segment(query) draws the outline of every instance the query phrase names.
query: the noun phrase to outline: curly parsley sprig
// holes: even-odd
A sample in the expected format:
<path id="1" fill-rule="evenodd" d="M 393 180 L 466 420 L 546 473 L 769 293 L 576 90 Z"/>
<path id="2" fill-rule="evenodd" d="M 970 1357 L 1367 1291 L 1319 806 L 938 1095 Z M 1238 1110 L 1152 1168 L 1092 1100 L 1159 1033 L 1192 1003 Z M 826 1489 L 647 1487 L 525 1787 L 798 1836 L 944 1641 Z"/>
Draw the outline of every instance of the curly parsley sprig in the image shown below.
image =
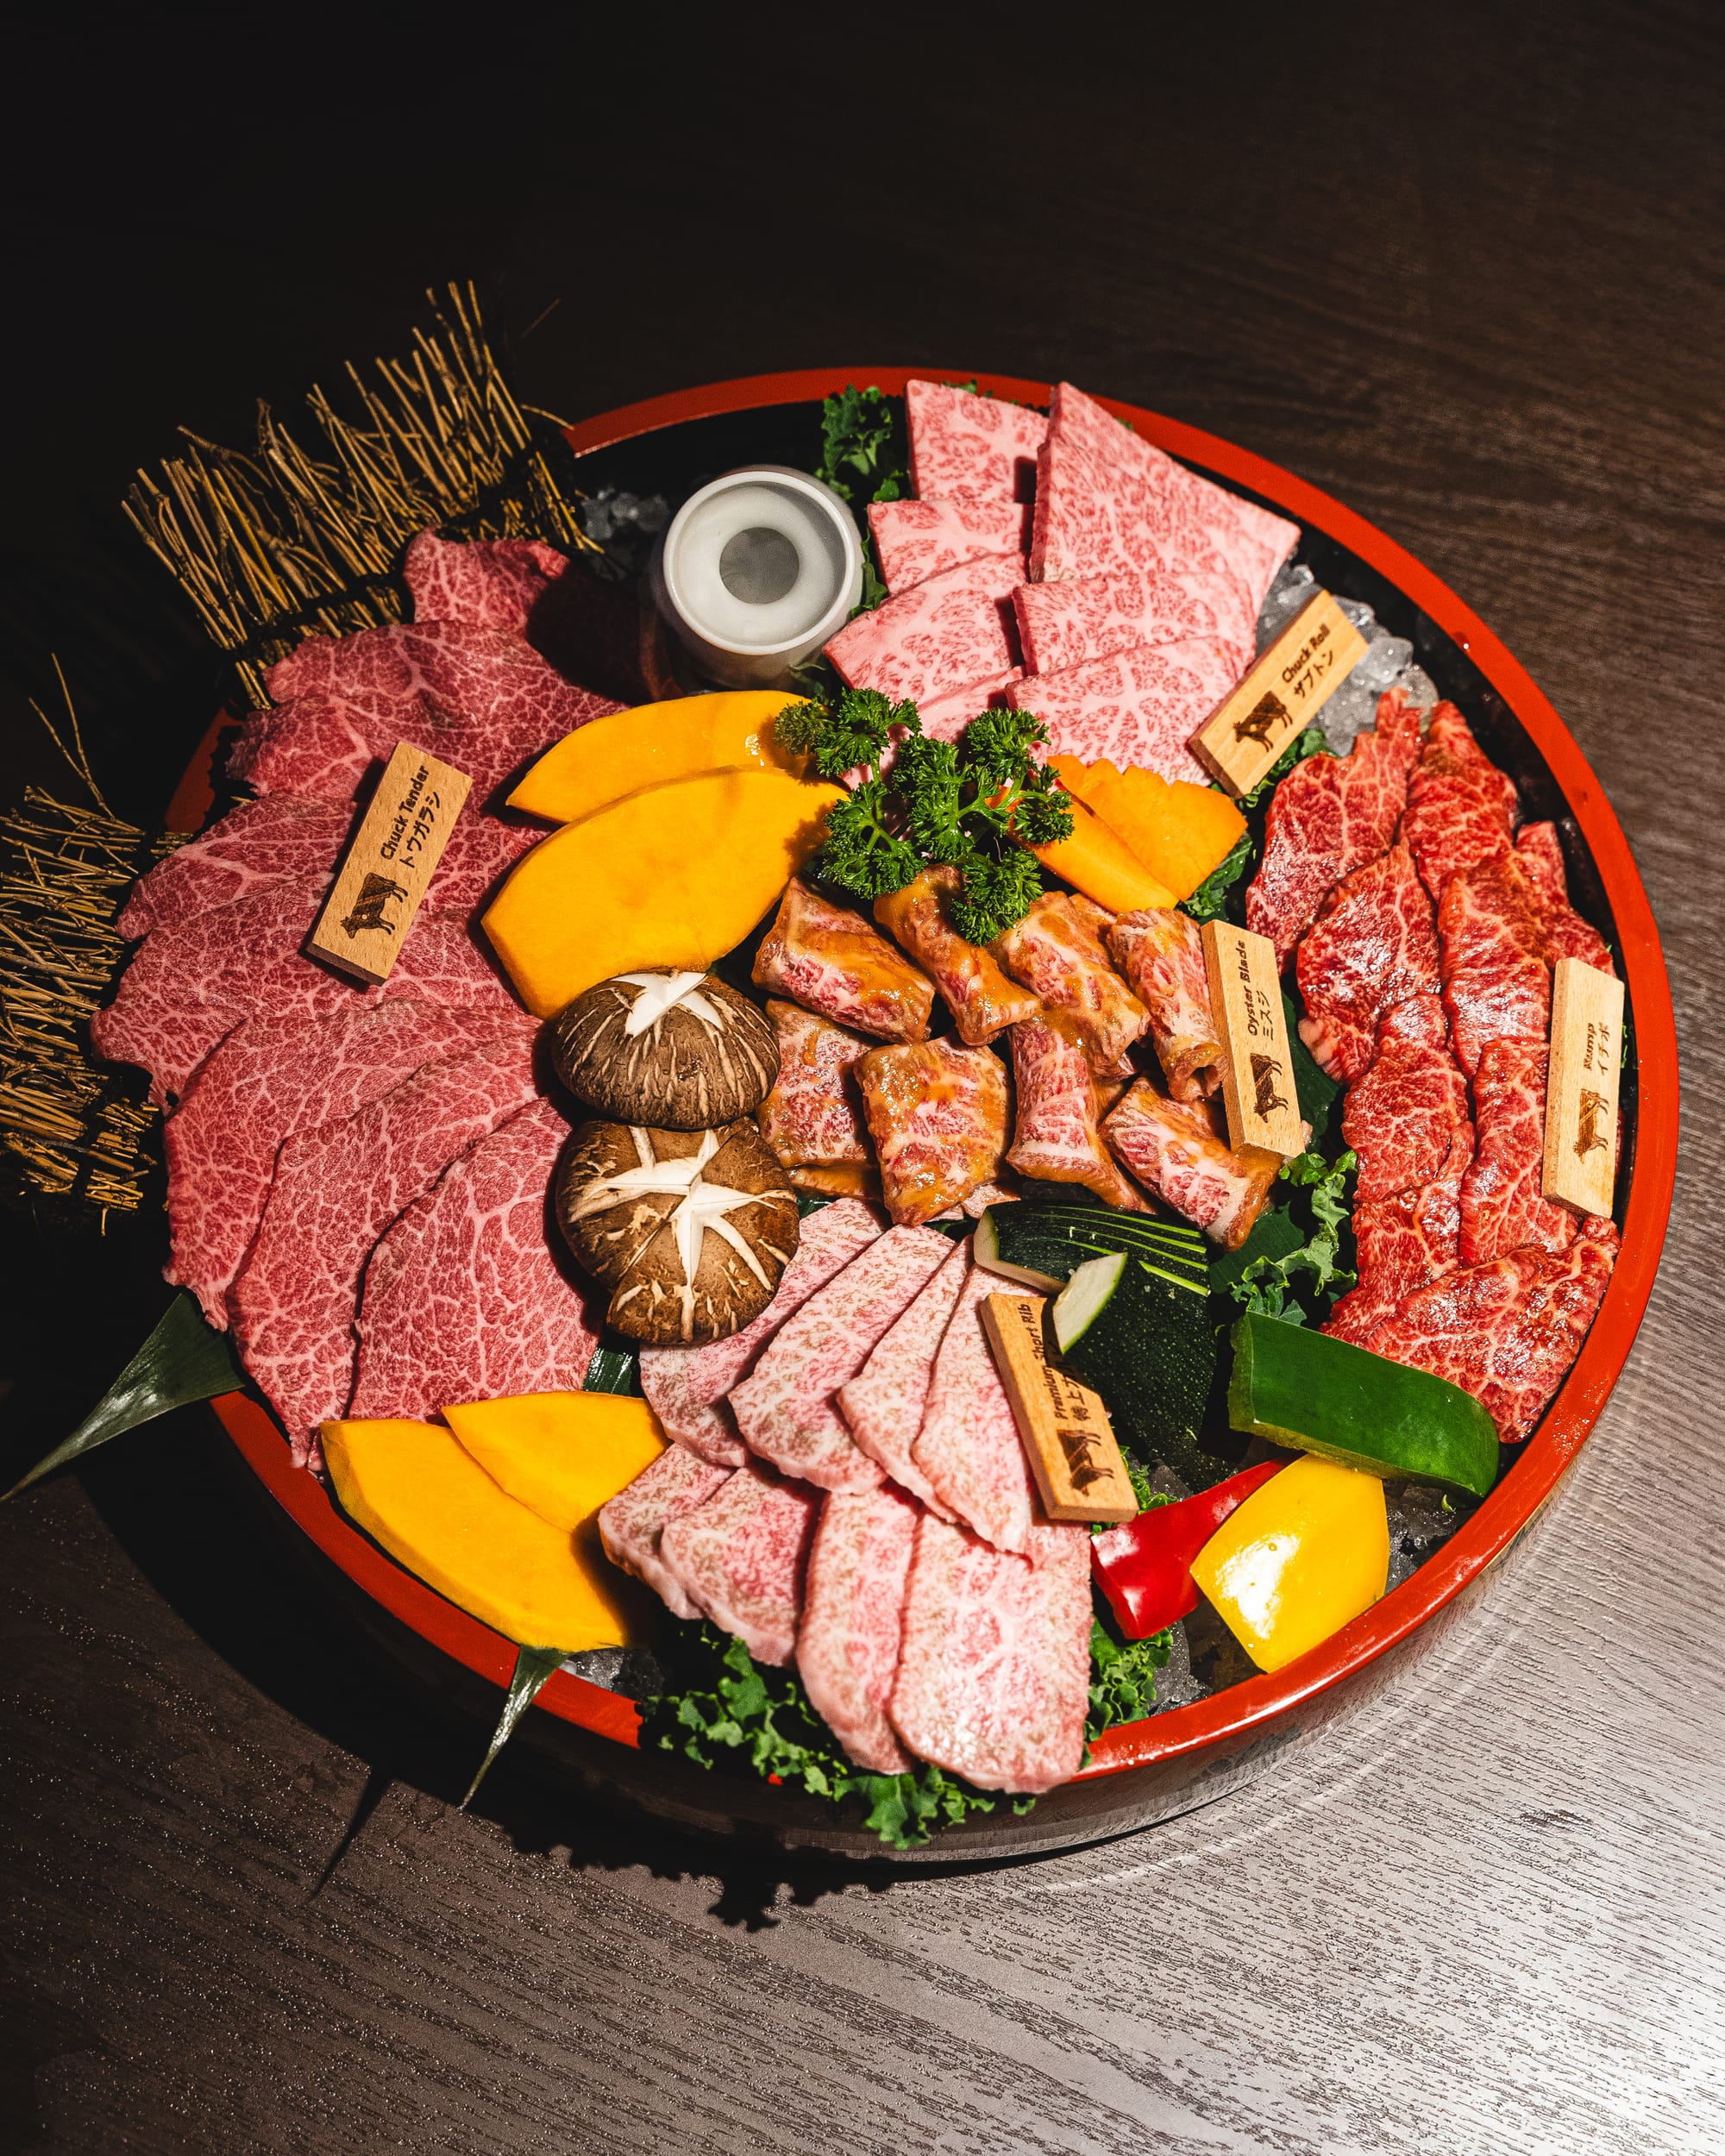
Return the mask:
<path id="1" fill-rule="evenodd" d="M 1032 754 L 1048 739 L 1045 725 L 1032 713 L 988 710 L 973 720 L 957 744 L 925 736 L 916 706 L 869 690 L 845 690 L 831 703 L 811 701 L 788 707 L 775 722 L 781 745 L 808 756 L 819 777 L 848 784 L 847 797 L 830 809 L 817 876 L 869 899 L 903 888 L 930 864 L 956 866 L 963 878 L 952 906 L 954 926 L 968 941 L 987 943 L 1022 917 L 1044 887 L 1038 864 L 1027 848 L 1056 843 L 1072 835 L 1072 807 L 1055 774 Z"/>

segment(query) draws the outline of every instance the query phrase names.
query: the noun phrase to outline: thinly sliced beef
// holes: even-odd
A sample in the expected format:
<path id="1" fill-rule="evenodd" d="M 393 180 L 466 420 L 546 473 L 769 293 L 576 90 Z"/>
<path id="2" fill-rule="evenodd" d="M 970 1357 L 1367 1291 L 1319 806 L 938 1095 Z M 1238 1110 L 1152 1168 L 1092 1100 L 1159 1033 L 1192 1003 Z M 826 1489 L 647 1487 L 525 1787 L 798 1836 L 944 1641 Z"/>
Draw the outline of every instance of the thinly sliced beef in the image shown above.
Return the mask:
<path id="1" fill-rule="evenodd" d="M 1029 548 L 1032 513 L 1028 505 L 1009 499 L 903 500 L 874 503 L 868 512 L 883 580 L 893 596 L 971 561 L 1003 555 L 1024 555 Z"/>
<path id="2" fill-rule="evenodd" d="M 833 1492 L 824 1501 L 808 1557 L 805 1602 L 796 1642 L 796 1667 L 812 1704 L 836 1734 L 852 1762 L 866 1771 L 896 1775 L 914 1764 L 895 1736 L 887 1712 L 898 1672 L 906 1593 L 921 1507 L 888 1484 L 866 1492 Z"/>
<path id="3" fill-rule="evenodd" d="M 1117 917 L 1102 935 L 1113 962 L 1150 1015 L 1149 1032 L 1172 1098 L 1198 1102 L 1217 1089 L 1222 1049 L 1213 1012 L 1199 923 L 1190 916 L 1176 908 L 1132 912 Z"/>
<path id="4" fill-rule="evenodd" d="M 784 1270 L 774 1298 L 751 1323 L 729 1337 L 698 1348 L 643 1349 L 638 1359 L 643 1392 L 667 1432 L 713 1463 L 737 1467 L 747 1458 L 726 1396 L 752 1368 L 763 1346 L 805 1301 L 882 1233 L 880 1214 L 856 1199 L 842 1199 L 812 1213 L 802 1224 L 798 1250 Z"/>
<path id="5" fill-rule="evenodd" d="M 938 1513 L 944 1509 L 913 1457 L 939 1346 L 969 1266 L 968 1244 L 956 1244 L 933 1278 L 874 1346 L 861 1371 L 839 1388 L 838 1403 L 857 1445 L 900 1487 Z"/>
<path id="6" fill-rule="evenodd" d="M 1022 555 L 982 558 L 941 573 L 853 618 L 825 644 L 825 653 L 848 686 L 880 691 L 892 700 L 921 700 L 1001 674 L 1019 663 L 1010 594 L 1025 576 Z"/>
<path id="7" fill-rule="evenodd" d="M 985 1046 L 1009 1025 L 1034 1014 L 1039 1007 L 1038 998 L 1009 981 L 988 950 L 963 940 L 951 923 L 951 901 L 963 882 L 959 870 L 947 865 L 930 867 L 901 890 L 875 899 L 875 918 L 927 974 L 954 1017 L 960 1038 L 968 1046 Z"/>
<path id="8" fill-rule="evenodd" d="M 1044 893 L 990 948 L 1005 971 L 1070 1023 L 1098 1073 L 1112 1072 L 1134 1041 L 1150 1028 L 1150 1013 L 1115 972 L 1101 938 L 1112 918 L 1085 899 L 1058 893 Z"/>
<path id="9" fill-rule="evenodd" d="M 1513 853 L 1506 849 L 1453 874 L 1445 886 L 1438 912 L 1443 998 L 1457 1058 L 1471 1078 L 1488 1043 L 1499 1037 L 1544 1042 L 1549 1029 L 1551 981 L 1543 916 L 1534 886 Z"/>
<path id="10" fill-rule="evenodd" d="M 1023 678 L 1023 668 L 1014 666 L 1005 671 L 919 700 L 919 711 L 925 735 L 932 739 L 957 742 L 974 719 L 990 708 L 1007 707 L 1009 691 Z"/>
<path id="11" fill-rule="evenodd" d="M 180 1094 L 210 1052 L 242 1020 L 256 1016 L 327 1016 L 354 1006 L 405 999 L 518 1016 L 519 1005 L 474 943 L 463 917 L 436 906 L 423 908 L 386 982 L 366 990 L 306 958 L 300 950 L 320 908 L 323 883 L 317 878 L 287 879 L 150 934 L 129 965 L 112 1004 L 91 1019 L 91 1043 L 109 1060 L 137 1063 L 153 1075 L 152 1099 Z"/>
<path id="12" fill-rule="evenodd" d="M 786 1666 L 793 1658 L 802 1607 L 806 1557 L 822 1495 L 807 1484 L 788 1482 L 751 1463 L 739 1469 L 704 1505 L 667 1521 L 660 1535 L 659 1561 L 687 1596 L 722 1629 L 742 1639 L 754 1660 L 773 1666 Z"/>
<path id="13" fill-rule="evenodd" d="M 1565 1253 L 1524 1249 L 1487 1263 L 1453 1271 L 1404 1299 L 1392 1316 L 1370 1336 L 1371 1351 L 1439 1376 L 1473 1394 L 1492 1415 L 1502 1443 L 1518 1444 L 1529 1435 L 1573 1362 L 1609 1284 L 1617 1248 L 1617 1232 L 1610 1221 L 1590 1217 Z"/>
<path id="14" fill-rule="evenodd" d="M 940 1507 L 998 1548 L 1023 1553 L 1030 1545 L 1035 1507 L 1030 1472 L 1018 1430 L 982 1326 L 979 1306 L 985 1295 L 1002 1290 L 1000 1281 L 973 1263 L 961 1285 L 937 1353 L 921 1426 L 913 1451 L 913 1463 L 932 1489 Z"/>
<path id="15" fill-rule="evenodd" d="M 1389 851 L 1408 800 L 1408 774 L 1421 752 L 1419 710 L 1397 690 L 1391 689 L 1378 701 L 1374 728 L 1358 734 L 1346 758 L 1316 754 L 1302 760 L 1280 781 L 1270 800 L 1262 861 L 1246 895 L 1247 926 L 1271 939 L 1283 967 L 1326 897 L 1345 878 Z"/>
<path id="16" fill-rule="evenodd" d="M 913 1226 L 945 1213 L 998 1174 L 1007 1144 L 1007 1086 L 1005 1069 L 990 1048 L 967 1048 L 941 1038 L 874 1049 L 856 1067 L 888 1208 L 895 1224 Z"/>
<path id="17" fill-rule="evenodd" d="M 1318 1063 L 1331 1076 L 1352 1083 L 1372 1062 L 1380 1017 L 1411 996 L 1436 996 L 1439 986 L 1439 951 L 1434 912 L 1406 844 L 1400 844 L 1344 878 L 1323 901 L 1316 920 L 1298 945 L 1295 973 L 1306 1012 L 1298 1024 L 1301 1037 Z"/>
<path id="18" fill-rule="evenodd" d="M 872 1158 L 862 1126 L 860 1094 L 853 1076 L 855 1065 L 873 1044 L 868 1037 L 787 1001 L 773 998 L 765 1006 L 776 1034 L 780 1061 L 777 1078 L 757 1114 L 761 1134 L 781 1163 L 787 1166 L 867 1163 Z"/>
<path id="19" fill-rule="evenodd" d="M 244 1261 L 268 1200 L 279 1146 L 292 1136 L 354 1112 L 439 1058 L 514 1037 L 524 1060 L 531 1055 L 533 1025 L 524 1016 L 454 1010 L 405 999 L 370 1006 L 356 1004 L 327 1017 L 260 1017 L 241 1023 L 202 1065 L 165 1127 L 172 1255 L 164 1276 L 196 1294 L 210 1324 L 225 1329 L 227 1293 Z"/>
<path id="20" fill-rule="evenodd" d="M 1255 613 L 1244 588 L 1234 576 L 1213 570 L 1150 568 L 1021 586 L 1013 596 L 1026 672 L 1041 676 L 1138 647 L 1157 648 L 1198 638 L 1213 639 L 1227 648 L 1237 677 L 1251 661 L 1255 639 Z"/>
<path id="21" fill-rule="evenodd" d="M 1339 1300 L 1322 1331 L 1360 1345 L 1376 1345 L 1371 1337 L 1408 1295 L 1452 1271 L 1457 1264 L 1460 1180 L 1452 1175 L 1388 1199 L 1356 1204 L 1351 1219 L 1356 1245 L 1357 1287 Z"/>
<path id="22" fill-rule="evenodd" d="M 1092 1620 L 1088 1529 L 1074 1525 L 1038 1526 L 1029 1555 L 1010 1555 L 927 1514 L 919 1526 L 904 1614 L 900 1668 L 890 1705 L 891 1719 L 910 1752 L 982 1788 L 1023 1793 L 1043 1793 L 1075 1775 L 1082 1761 Z"/>
<path id="23" fill-rule="evenodd" d="M 291 1138 L 281 1148 L 265 1214 L 229 1297 L 230 1320 L 243 1363 L 272 1402 L 302 1463 L 319 1423 L 345 1413 L 353 1390 L 355 1314 L 366 1263 L 385 1229 L 434 1182 L 455 1156 L 533 1099 L 531 1058 L 518 1041 L 496 1051 L 471 1051 L 435 1062 L 354 1113 Z"/>
<path id="24" fill-rule="evenodd" d="M 1046 722 L 1053 749 L 1092 761 L 1102 759 L 1148 768 L 1170 781 L 1208 782 L 1208 774 L 1190 754 L 1189 740 L 1238 680 L 1242 667 L 1233 648 L 1214 637 L 1201 636 L 1154 649 L 1140 646 L 1014 683 L 1006 693 L 1010 707 L 1033 713 Z"/>
<path id="25" fill-rule="evenodd" d="M 1575 912 L 1569 900 L 1564 858 L 1555 824 L 1547 822 L 1523 825 L 1514 841 L 1517 856 L 1536 891 L 1544 917 L 1548 953 L 1552 963 L 1564 957 L 1571 957 L 1614 976 L 1616 970 L 1609 948 L 1596 930 Z"/>
<path id="26" fill-rule="evenodd" d="M 1228 1148 L 1205 1107 L 1163 1098 L 1145 1080 L 1138 1080 L 1105 1119 L 1102 1132 L 1116 1156 L 1140 1184 L 1226 1249 L 1239 1248 L 1262 1210 L 1282 1163 L 1270 1153 L 1236 1154 Z"/>
<path id="27" fill-rule="evenodd" d="M 401 571 L 413 601 L 415 621 L 455 623 L 525 635 L 536 605 L 569 567 L 568 557 L 549 544 L 529 539 L 449 543 L 429 530 L 419 534 L 408 546 Z"/>
<path id="28" fill-rule="evenodd" d="M 661 1560 L 660 1544 L 664 1529 L 673 1520 L 703 1506 L 728 1482 L 732 1470 L 710 1463 L 684 1445 L 674 1443 L 625 1489 L 599 1510 L 598 1522 L 602 1545 L 612 1562 L 640 1579 L 657 1593 L 674 1616 L 691 1620 L 704 1614 Z"/>
<path id="29" fill-rule="evenodd" d="M 392 730 L 394 740 L 428 737 L 421 745 L 434 746 L 429 736 L 438 730 L 420 703 L 385 698 L 369 699 L 372 708 L 361 714 L 345 699 L 307 694 L 247 715 L 227 757 L 229 776 L 261 796 L 281 793 L 351 806 L 378 760 L 370 743 L 373 735 Z"/>
<path id="30" fill-rule="evenodd" d="M 759 947 L 751 974 L 756 982 L 835 1022 L 882 1038 L 914 1041 L 926 1038 L 935 993 L 927 977 L 881 935 L 862 914 L 832 903 L 794 875 L 790 880 L 772 926 Z"/>
<path id="31" fill-rule="evenodd" d="M 1015 1138 L 1006 1159 L 1022 1175 L 1044 1181 L 1081 1185 L 1113 1206 L 1142 1208 L 1144 1202 L 1116 1166 L 1100 1137 L 1095 1085 L 1083 1045 L 1070 1022 L 1053 1012 L 1014 1025 L 1011 1034 L 1015 1096 Z"/>
<path id="32" fill-rule="evenodd" d="M 912 479 L 914 493 L 924 500 L 1007 503 L 1029 500 L 1038 454 L 1049 424 L 1042 412 L 940 383 L 913 379 L 906 385 L 906 398 Z"/>
<path id="33" fill-rule="evenodd" d="M 1578 1228 L 1575 1214 L 1542 1194 L 1548 1051 L 1543 1041 L 1498 1038 L 1486 1044 L 1473 1077 L 1473 1098 L 1477 1129 L 1477 1150 L 1460 1188 L 1459 1263 L 1474 1266 L 1528 1247 L 1561 1254 L 1574 1240 Z"/>
<path id="34" fill-rule="evenodd" d="M 122 936 L 133 940 L 286 879 L 332 874 L 352 826 L 352 812 L 342 804 L 279 793 L 242 804 L 152 868 L 135 886 L 116 924 Z"/>
<path id="35" fill-rule="evenodd" d="M 1440 901 L 1451 876 L 1508 849 L 1516 811 L 1515 790 L 1507 777 L 1486 759 L 1455 705 L 1442 702 L 1433 710 L 1427 740 L 1409 780 L 1403 836 L 1410 848 L 1421 878 L 1434 902 Z"/>
<path id="36" fill-rule="evenodd" d="M 1448 1030 L 1440 1002 L 1434 993 L 1408 998 L 1387 1012 L 1378 1025 L 1375 1057 L 1369 1070 L 1351 1087 L 1344 1100 L 1342 1135 L 1358 1159 L 1356 1204 L 1371 1203 L 1417 1191 L 1427 1183 L 1461 1177 L 1473 1156 L 1474 1138 L 1466 1082 L 1448 1046 Z"/>
<path id="37" fill-rule="evenodd" d="M 872 1348 L 947 1260 L 950 1244 L 937 1230 L 896 1226 L 872 1244 L 798 1309 L 768 1344 L 750 1375 L 730 1393 L 731 1407 L 744 1441 L 756 1455 L 825 1489 L 856 1489 L 873 1487 L 881 1477 L 881 1465 L 858 1448 L 837 1403 L 838 1388 L 860 1372 Z"/>
<path id="38" fill-rule="evenodd" d="M 352 1412 L 360 1416 L 432 1416 L 450 1403 L 580 1388 L 599 1338 L 599 1317 L 561 1270 L 553 1254 L 548 1203 L 550 1180 L 568 1125 L 551 1102 L 535 1101 L 455 1158 L 433 1188 L 406 1209 L 378 1244 L 367 1267 L 358 1324 L 360 1344 Z"/>

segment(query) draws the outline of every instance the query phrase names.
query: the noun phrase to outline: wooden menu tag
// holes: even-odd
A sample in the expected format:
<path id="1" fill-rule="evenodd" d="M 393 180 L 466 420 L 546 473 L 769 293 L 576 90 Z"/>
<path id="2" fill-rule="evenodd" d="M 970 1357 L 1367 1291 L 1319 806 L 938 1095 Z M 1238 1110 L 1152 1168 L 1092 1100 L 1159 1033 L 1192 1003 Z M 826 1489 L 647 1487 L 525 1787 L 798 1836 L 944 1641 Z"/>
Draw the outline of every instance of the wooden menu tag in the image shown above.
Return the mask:
<path id="1" fill-rule="evenodd" d="M 1191 739 L 1191 751 L 1224 788 L 1237 797 L 1249 793 L 1363 657 L 1368 646 L 1332 595 L 1322 591 L 1307 605 Z"/>
<path id="2" fill-rule="evenodd" d="M 1584 1213 L 1604 1216 L 1611 1213 L 1616 1168 L 1618 1105 L 1623 1031 L 1624 984 L 1619 980 L 1573 958 L 1563 958 L 1554 967 L 1542 1188 L 1545 1195 Z"/>
<path id="3" fill-rule="evenodd" d="M 1230 1146 L 1236 1151 L 1258 1148 L 1287 1158 L 1304 1150 L 1302 1126 L 1274 945 L 1268 938 L 1224 921 L 1205 923 L 1201 931 L 1213 1016 L 1224 1050 L 1221 1069 Z"/>
<path id="4" fill-rule="evenodd" d="M 980 1307 L 996 1364 L 1038 1483 L 1044 1512 L 1052 1521 L 1119 1522 L 1135 1517 L 1139 1507 L 1104 1404 L 1095 1393 L 1051 1365 L 1045 1356 L 1043 1330 L 1045 1298 L 1001 1294 L 985 1297 Z"/>
<path id="5" fill-rule="evenodd" d="M 358 831 L 354 838 L 306 947 L 310 953 L 370 984 L 381 983 L 391 971 L 471 787 L 467 775 L 405 741 L 392 752 Z"/>

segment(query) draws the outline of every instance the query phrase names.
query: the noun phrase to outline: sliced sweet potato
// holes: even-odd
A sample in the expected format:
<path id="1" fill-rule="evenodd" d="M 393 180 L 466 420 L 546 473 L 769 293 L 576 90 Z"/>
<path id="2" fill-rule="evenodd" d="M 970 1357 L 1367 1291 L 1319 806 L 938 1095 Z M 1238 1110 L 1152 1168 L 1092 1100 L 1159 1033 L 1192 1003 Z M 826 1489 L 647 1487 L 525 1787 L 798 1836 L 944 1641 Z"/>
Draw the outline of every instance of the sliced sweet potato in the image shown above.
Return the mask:
<path id="1" fill-rule="evenodd" d="M 779 768 L 800 774 L 806 759 L 777 749 L 771 722 L 796 697 L 783 691 L 718 693 L 638 706 L 591 721 L 566 736 L 539 757 L 508 798 L 511 807 L 561 824 L 581 819 L 610 803 L 653 786 L 714 771 Z"/>

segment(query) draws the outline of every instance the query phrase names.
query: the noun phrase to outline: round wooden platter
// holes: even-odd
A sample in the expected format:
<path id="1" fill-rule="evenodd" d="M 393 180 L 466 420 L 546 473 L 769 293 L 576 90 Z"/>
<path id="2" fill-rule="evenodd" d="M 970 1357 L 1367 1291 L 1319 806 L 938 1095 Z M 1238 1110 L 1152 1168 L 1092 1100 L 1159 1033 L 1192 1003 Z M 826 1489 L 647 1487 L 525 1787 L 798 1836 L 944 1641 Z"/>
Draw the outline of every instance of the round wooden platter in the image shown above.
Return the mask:
<path id="1" fill-rule="evenodd" d="M 1618 1194 L 1622 1249 L 1592 1331 L 1546 1415 L 1490 1496 L 1414 1574 L 1320 1647 L 1288 1667 L 1104 1734 L 1079 1776 L 1018 1818 L 1005 1805 L 906 1854 L 888 1852 L 854 1820 L 800 1794 L 637 1747 L 637 1711 L 629 1700 L 564 1671 L 551 1677 L 514 1738 L 587 1797 L 636 1808 L 679 1830 L 854 1861 L 926 1865 L 1026 1858 L 1128 1833 L 1213 1802 L 1388 1685 L 1487 1589 L 1490 1574 L 1535 1524 L 1585 1439 L 1629 1353 L 1658 1267 L 1673 1186 L 1678 1117 L 1677 1047 L 1670 991 L 1654 919 L 1624 836 L 1597 780 L 1557 713 L 1516 660 L 1460 599 L 1392 539 L 1295 475 L 1210 435 L 1138 407 L 1102 400 L 1149 441 L 1302 524 L 1301 558 L 1331 590 L 1371 602 L 1516 781 L 1530 815 L 1559 821 L 1577 906 L 1612 938 L 1628 987 L 1634 1050 L 1623 1090 L 1626 1140 Z M 853 382 L 900 393 L 913 373 L 977 383 L 985 392 L 1043 406 L 1049 385 L 956 370 L 854 367 L 743 378 L 664 396 L 600 415 L 567 430 L 586 487 L 677 492 L 743 461 L 814 462 L 819 450 L 819 399 Z M 212 1403 L 240 1456 L 317 1552 L 321 1570 L 411 1681 L 473 1711 L 476 1694 L 507 1684 L 517 1649 L 398 1566 L 344 1520 L 324 1486 L 290 1466 L 284 1435 L 260 1404 L 238 1393 Z M 202 758 L 176 798 L 177 821 L 198 822 L 209 799 Z"/>

